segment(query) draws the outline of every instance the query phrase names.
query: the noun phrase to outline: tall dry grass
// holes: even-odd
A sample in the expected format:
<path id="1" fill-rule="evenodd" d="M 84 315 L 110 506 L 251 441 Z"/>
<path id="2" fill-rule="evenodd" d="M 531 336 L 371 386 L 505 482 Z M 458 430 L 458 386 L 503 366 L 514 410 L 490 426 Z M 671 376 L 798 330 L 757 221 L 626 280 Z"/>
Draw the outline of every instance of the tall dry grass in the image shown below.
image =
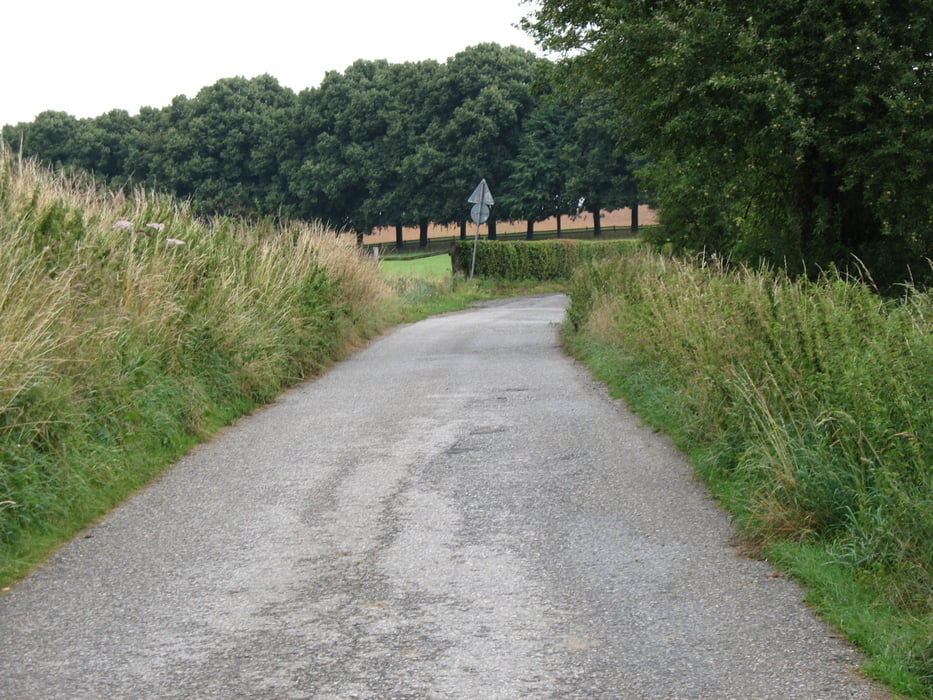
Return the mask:
<path id="1" fill-rule="evenodd" d="M 673 412 L 684 446 L 703 455 L 699 467 L 738 512 L 749 533 L 765 542 L 787 541 L 823 543 L 835 565 L 845 566 L 853 578 L 879 592 L 882 599 L 912 620 L 933 620 L 933 292 L 905 288 L 900 299 L 881 298 L 866 281 L 843 278 L 831 271 L 817 281 L 791 280 L 771 269 L 730 268 L 717 259 L 679 260 L 649 252 L 634 253 L 581 271 L 574 280 L 569 318 L 575 343 L 611 351 L 617 379 L 631 387 L 639 402 Z M 910 665 L 933 687 L 933 635 L 912 642 Z"/>
<path id="2" fill-rule="evenodd" d="M 0 569 L 6 579 L 36 556 L 28 542 L 71 531 L 139 485 L 199 437 L 251 407 L 274 397 L 283 387 L 318 371 L 384 326 L 391 293 L 373 264 L 333 233 L 311 224 L 196 219 L 185 204 L 146 192 L 112 193 L 81 177 L 56 174 L 4 151 L 0 156 Z"/>

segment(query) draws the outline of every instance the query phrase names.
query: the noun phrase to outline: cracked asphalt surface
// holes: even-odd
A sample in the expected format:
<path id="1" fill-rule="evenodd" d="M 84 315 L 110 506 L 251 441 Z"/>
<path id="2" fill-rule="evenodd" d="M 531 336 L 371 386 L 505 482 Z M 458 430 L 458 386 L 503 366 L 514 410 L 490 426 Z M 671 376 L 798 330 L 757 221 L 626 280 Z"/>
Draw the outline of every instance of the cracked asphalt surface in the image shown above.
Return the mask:
<path id="1" fill-rule="evenodd" d="M 47 564 L 0 599 L 0 698 L 878 698 L 887 696 L 857 671 L 863 659 L 802 604 L 802 591 L 763 562 L 740 556 L 728 518 L 693 479 L 689 465 L 665 437 L 645 427 L 561 350 L 557 336 L 567 300 L 559 294 L 494 302 L 396 329 L 316 380 L 301 385 L 194 451 L 152 485 L 55 554 Z"/>

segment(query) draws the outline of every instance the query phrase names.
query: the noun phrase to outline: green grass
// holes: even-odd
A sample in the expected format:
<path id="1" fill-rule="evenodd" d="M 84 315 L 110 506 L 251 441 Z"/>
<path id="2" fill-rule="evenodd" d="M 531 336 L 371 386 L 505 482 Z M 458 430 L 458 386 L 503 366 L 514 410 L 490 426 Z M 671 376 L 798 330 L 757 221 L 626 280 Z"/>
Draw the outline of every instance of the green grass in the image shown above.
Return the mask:
<path id="1" fill-rule="evenodd" d="M 894 605 L 869 582 L 862 582 L 852 576 L 851 566 L 840 560 L 831 546 L 780 541 L 766 550 L 767 558 L 803 583 L 807 591 L 806 600 L 825 620 L 842 630 L 852 642 L 866 652 L 870 659 L 864 670 L 868 675 L 878 679 L 900 694 L 914 698 L 928 698 L 931 694 L 930 685 L 933 680 L 933 659 L 930 655 L 930 644 L 933 639 L 933 620 L 918 614 L 911 614 Z"/>
<path id="2" fill-rule="evenodd" d="M 0 153 L 0 387 L 0 586 L 25 574 L 53 548 L 134 491 L 223 424 L 275 397 L 284 387 L 320 371 L 393 321 L 390 289 L 369 260 L 322 228 L 307 224 L 195 219 L 183 204 L 144 192 L 112 194 L 83 179 L 54 174 L 4 152 Z"/>
<path id="3" fill-rule="evenodd" d="M 439 254 L 430 256 L 405 259 L 383 259 L 380 263 L 380 273 L 387 279 L 411 278 L 430 279 L 445 279 L 451 277 L 451 260 L 449 254 Z"/>
<path id="4" fill-rule="evenodd" d="M 930 648 L 933 639 L 933 623 L 928 614 L 900 607 L 870 578 L 860 581 L 849 562 L 842 559 L 833 544 L 772 539 L 760 554 L 804 585 L 808 603 L 827 621 L 835 626 L 871 658 L 864 672 L 907 698 L 930 698 L 931 665 Z M 667 375 L 627 354 L 616 346 L 592 343 L 580 334 L 567 332 L 564 339 L 568 350 L 590 368 L 595 378 L 606 384 L 613 396 L 625 399 L 629 406 L 650 425 L 670 436 L 678 447 L 686 452 L 708 484 L 712 493 L 742 522 L 748 522 L 750 515 L 748 484 L 732 479 L 720 469 L 723 458 L 721 447 L 699 443 L 692 434 L 697 418 L 691 412 L 682 392 L 670 383 Z M 757 534 L 745 530 L 755 540 L 749 544 L 761 547 Z"/>
<path id="5" fill-rule="evenodd" d="M 573 281 L 565 340 L 569 348 L 650 423 L 670 433 L 751 538 L 807 584 L 821 611 L 872 657 L 869 673 L 911 698 L 933 695 L 933 340 L 933 292 L 906 290 L 903 299 L 883 300 L 864 284 L 830 275 L 818 282 L 790 281 L 768 270 L 726 269 L 715 260 L 681 261 L 645 252 L 580 270 Z"/>

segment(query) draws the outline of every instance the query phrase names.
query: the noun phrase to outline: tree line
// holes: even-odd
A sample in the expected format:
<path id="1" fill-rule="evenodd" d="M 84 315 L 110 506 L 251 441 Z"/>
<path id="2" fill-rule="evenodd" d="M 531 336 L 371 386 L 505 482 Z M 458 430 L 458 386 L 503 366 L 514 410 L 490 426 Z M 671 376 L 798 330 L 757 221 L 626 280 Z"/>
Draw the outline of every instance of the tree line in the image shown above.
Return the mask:
<path id="1" fill-rule="evenodd" d="M 400 240 L 402 226 L 420 226 L 425 245 L 428 223 L 464 225 L 470 211 L 466 199 L 482 177 L 497 197 L 489 235 L 495 236 L 495 220 L 527 220 L 530 235 L 535 222 L 579 212 L 581 205 L 591 212 L 637 204 L 638 195 L 630 160 L 618 152 L 605 107 L 580 98 L 561 99 L 549 77 L 554 64 L 525 50 L 488 43 L 468 48 L 445 61 L 400 62 L 358 60 L 343 72 L 329 72 L 319 86 L 295 93 L 268 75 L 222 79 L 190 98 L 180 95 L 163 108 L 143 107 L 136 116 L 118 109 L 94 118 L 76 118 L 60 111 L 45 111 L 32 122 L 4 126 L 2 133 L 5 143 L 54 166 L 90 171 L 113 186 L 144 186 L 188 198 L 201 214 L 257 215 L 323 221 L 338 229 L 365 234 L 377 227 L 396 226 Z"/>

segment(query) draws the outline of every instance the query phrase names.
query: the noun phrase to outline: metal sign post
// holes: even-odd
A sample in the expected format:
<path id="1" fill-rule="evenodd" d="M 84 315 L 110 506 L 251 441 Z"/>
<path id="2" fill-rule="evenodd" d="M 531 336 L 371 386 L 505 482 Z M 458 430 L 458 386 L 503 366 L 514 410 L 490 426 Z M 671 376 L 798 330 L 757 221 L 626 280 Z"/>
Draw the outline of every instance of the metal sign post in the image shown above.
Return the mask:
<path id="1" fill-rule="evenodd" d="M 477 248 L 479 232 L 479 226 L 488 220 L 494 200 L 492 195 L 488 188 L 486 181 L 482 179 L 473 192 L 467 201 L 474 205 L 471 209 L 471 219 L 475 222 L 476 226 L 470 274 L 471 280 L 474 275 Z"/>

